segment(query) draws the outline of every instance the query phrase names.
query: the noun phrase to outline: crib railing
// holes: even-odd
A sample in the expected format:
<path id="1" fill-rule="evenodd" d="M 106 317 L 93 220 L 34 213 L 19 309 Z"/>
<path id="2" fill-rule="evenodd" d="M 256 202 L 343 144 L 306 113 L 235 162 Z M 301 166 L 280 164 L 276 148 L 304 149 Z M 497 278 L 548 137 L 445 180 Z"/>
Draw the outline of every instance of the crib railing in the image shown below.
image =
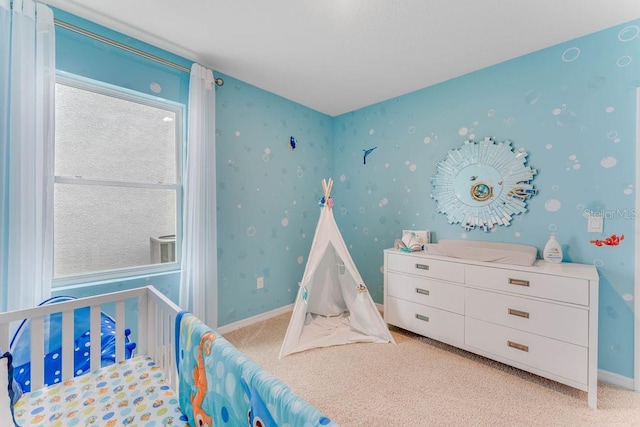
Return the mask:
<path id="1" fill-rule="evenodd" d="M 146 339 L 139 339 L 140 345 L 139 354 L 149 355 L 163 371 L 173 389 L 177 391 L 178 379 L 175 350 L 176 344 L 175 340 L 176 329 L 175 322 L 177 316 L 182 309 L 150 285 L 147 290 L 145 303 L 139 305 L 138 323 L 139 331 L 145 330 Z"/>
<path id="2" fill-rule="evenodd" d="M 125 304 L 129 301 L 134 301 L 138 309 L 137 327 L 138 333 L 136 354 L 150 356 L 164 372 L 172 388 L 176 388 L 177 376 L 174 349 L 175 319 L 181 309 L 152 286 L 76 299 L 22 310 L 0 313 L 0 347 L 5 351 L 9 349 L 12 332 L 12 323 L 17 324 L 25 319 L 30 319 L 30 351 L 31 371 L 30 375 L 31 391 L 44 387 L 44 371 L 45 345 L 44 341 L 45 317 L 60 312 L 62 319 L 62 382 L 74 378 L 74 310 L 89 307 L 90 313 L 90 371 L 101 368 L 101 318 L 102 306 L 106 304 L 115 304 L 115 314 L 116 328 L 115 333 L 116 345 L 115 358 L 117 362 L 125 359 Z"/>

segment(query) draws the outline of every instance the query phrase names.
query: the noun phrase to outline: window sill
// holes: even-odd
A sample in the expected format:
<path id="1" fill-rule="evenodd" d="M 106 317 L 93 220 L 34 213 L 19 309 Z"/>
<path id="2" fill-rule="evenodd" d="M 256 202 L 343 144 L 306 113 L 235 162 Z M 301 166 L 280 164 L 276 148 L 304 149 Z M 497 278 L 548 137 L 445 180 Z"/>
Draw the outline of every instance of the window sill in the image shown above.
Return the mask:
<path id="1" fill-rule="evenodd" d="M 66 291 L 93 286 L 114 284 L 127 281 L 144 280 L 148 280 L 154 277 L 180 273 L 180 266 L 176 263 L 169 263 L 151 267 L 147 266 L 112 272 L 96 273 L 57 278 L 52 281 L 52 292 Z"/>

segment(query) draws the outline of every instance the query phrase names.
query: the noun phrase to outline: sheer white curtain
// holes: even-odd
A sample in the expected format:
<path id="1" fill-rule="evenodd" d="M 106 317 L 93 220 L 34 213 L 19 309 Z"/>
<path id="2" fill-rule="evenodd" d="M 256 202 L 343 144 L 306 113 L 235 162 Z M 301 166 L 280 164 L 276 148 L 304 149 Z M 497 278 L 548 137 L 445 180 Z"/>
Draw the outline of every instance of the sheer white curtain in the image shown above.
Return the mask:
<path id="1" fill-rule="evenodd" d="M 53 163 L 54 129 L 55 61 L 55 42 L 53 12 L 49 7 L 31 0 L 14 0 L 12 8 L 7 0 L 0 0 L 0 224 L 2 231 L 0 250 L 1 308 L 6 311 L 36 305 L 49 296 L 53 267 Z"/>
<path id="2" fill-rule="evenodd" d="M 215 145 L 215 85 L 212 71 L 197 64 L 192 64 L 189 93 L 186 159 L 186 169 L 184 175 L 183 220 L 180 302 L 182 308 L 190 311 L 211 327 L 217 327 L 217 243 L 216 216 L 216 168 Z"/>

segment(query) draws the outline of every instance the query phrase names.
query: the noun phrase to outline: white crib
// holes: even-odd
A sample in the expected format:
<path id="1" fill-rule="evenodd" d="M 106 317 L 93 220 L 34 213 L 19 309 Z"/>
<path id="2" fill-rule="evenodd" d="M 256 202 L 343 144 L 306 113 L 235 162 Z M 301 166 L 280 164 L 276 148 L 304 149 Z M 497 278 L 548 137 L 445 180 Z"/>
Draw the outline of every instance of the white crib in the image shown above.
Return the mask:
<path id="1" fill-rule="evenodd" d="M 183 311 L 153 287 L 142 288 L 65 301 L 33 308 L 0 314 L 0 344 L 4 350 L 9 348 L 12 331 L 24 319 L 30 320 L 30 391 L 22 395 L 14 407 L 15 418 L 19 426 L 65 427 L 70 426 L 189 426 L 189 420 L 211 425 L 248 425 L 248 417 L 272 420 L 266 425 L 283 425 L 319 427 L 332 427 L 338 425 L 298 396 L 284 384 L 250 360 L 219 334 L 192 315 Z M 46 373 L 51 370 L 50 364 L 45 370 L 45 333 L 52 324 L 46 321 L 54 314 L 62 320 L 61 351 L 52 352 L 56 358 L 55 372 L 60 365 L 61 376 L 53 379 L 54 384 L 45 384 Z M 114 311 L 115 305 L 115 362 L 102 366 L 101 315 L 103 311 Z M 81 340 L 75 338 L 74 310 L 83 309 L 83 317 L 88 312 L 90 319 L 90 333 Z M 125 329 L 137 327 L 136 350 L 133 358 L 126 359 Z M 82 354 L 89 353 L 90 367 L 83 374 L 74 376 L 74 351 Z M 137 312 L 137 325 L 131 325 L 130 315 L 133 304 Z"/>
<path id="2" fill-rule="evenodd" d="M 142 361 L 137 364 L 146 366 L 151 364 L 148 358 L 139 358 L 147 355 L 155 364 L 154 371 L 161 380 L 165 390 L 161 396 L 167 396 L 169 387 L 175 394 L 177 385 L 177 370 L 175 356 L 175 320 L 181 309 L 152 286 L 82 298 L 10 312 L 0 313 L 0 345 L 3 350 L 9 349 L 12 332 L 18 323 L 27 318 L 31 323 L 30 348 L 31 373 L 30 378 L 31 392 L 24 395 L 16 405 L 16 418 L 19 422 L 18 407 L 27 404 L 21 400 L 38 398 L 36 403 L 40 404 L 46 399 L 42 394 L 43 389 L 46 397 L 53 396 L 56 401 L 65 400 L 65 396 L 59 391 L 50 390 L 54 385 L 44 388 L 44 364 L 45 346 L 44 341 L 45 319 L 52 314 L 61 313 L 62 321 L 62 369 L 60 386 L 71 384 L 74 379 L 74 309 L 89 307 L 90 317 L 90 376 L 96 376 L 101 364 L 101 314 L 106 303 L 112 309 L 115 304 L 115 350 L 116 366 L 125 364 L 125 328 L 134 326 L 125 323 L 125 304 L 134 304 L 137 311 L 137 332 L 135 356 Z M 50 426 L 59 421 L 64 426 L 63 417 L 68 421 L 69 413 L 63 410 L 38 416 L 30 416 L 30 413 L 40 414 L 25 406 L 23 410 L 22 425 L 45 425 Z M 87 402 L 97 399 L 92 397 L 78 404 L 86 407 Z M 105 403 L 103 407 L 117 406 L 117 403 Z M 84 418 L 84 423 L 93 418 Z M 88 378 L 82 378 L 82 382 L 87 382 Z M 116 418 L 112 414 L 107 419 Z M 67 402 L 73 401 L 66 396 Z M 102 425 L 110 425 L 103 421 Z"/>

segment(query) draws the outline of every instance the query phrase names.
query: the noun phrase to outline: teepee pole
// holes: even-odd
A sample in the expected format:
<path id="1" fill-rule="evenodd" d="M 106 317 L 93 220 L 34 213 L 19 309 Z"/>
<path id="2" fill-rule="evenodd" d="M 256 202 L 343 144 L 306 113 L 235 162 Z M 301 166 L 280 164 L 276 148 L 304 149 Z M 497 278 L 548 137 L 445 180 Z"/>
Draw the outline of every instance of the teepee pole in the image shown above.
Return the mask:
<path id="1" fill-rule="evenodd" d="M 330 177 L 328 182 L 324 179 L 322 180 L 322 184 L 324 196 L 324 201 L 325 207 L 328 203 L 328 199 L 329 200 L 333 182 L 332 177 L 331 179 Z"/>

